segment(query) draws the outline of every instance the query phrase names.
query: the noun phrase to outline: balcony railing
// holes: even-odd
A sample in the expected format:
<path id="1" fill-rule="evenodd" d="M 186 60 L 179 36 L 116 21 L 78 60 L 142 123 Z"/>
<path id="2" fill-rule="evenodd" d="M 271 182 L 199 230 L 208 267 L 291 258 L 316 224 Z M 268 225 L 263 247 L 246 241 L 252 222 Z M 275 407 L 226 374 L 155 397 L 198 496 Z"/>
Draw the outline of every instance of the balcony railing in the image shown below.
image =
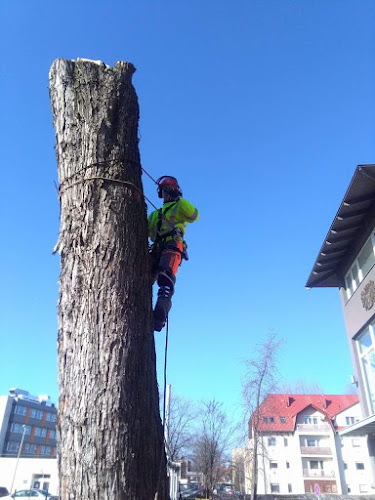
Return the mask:
<path id="1" fill-rule="evenodd" d="M 332 455 L 332 451 L 330 447 L 315 447 L 309 446 L 305 447 L 301 446 L 301 454 L 306 455 Z"/>
<path id="2" fill-rule="evenodd" d="M 322 433 L 329 433 L 332 429 L 330 425 L 328 424 L 298 424 L 297 427 L 297 431 L 301 433 L 301 432 Z"/>
<path id="3" fill-rule="evenodd" d="M 332 471 L 319 470 L 309 469 L 303 469 L 303 476 L 309 478 L 319 477 L 320 478 L 333 478 L 335 477 L 335 473 L 332 469 Z"/>

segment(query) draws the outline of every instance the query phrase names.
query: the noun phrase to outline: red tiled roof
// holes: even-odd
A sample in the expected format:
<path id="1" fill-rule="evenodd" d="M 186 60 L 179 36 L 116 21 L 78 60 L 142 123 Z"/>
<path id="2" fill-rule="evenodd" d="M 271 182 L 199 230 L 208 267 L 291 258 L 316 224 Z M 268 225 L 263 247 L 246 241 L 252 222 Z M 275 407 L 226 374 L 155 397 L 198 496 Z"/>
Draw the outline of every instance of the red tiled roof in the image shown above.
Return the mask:
<path id="1" fill-rule="evenodd" d="M 358 402 L 358 395 L 327 395 L 305 394 L 270 394 L 260 406 L 260 416 L 259 431 L 285 431 L 290 432 L 295 430 L 296 416 L 310 405 L 327 417 L 331 423 L 335 416 Z M 262 417 L 274 417 L 274 423 L 264 423 Z M 280 417 L 285 417 L 285 423 L 280 423 Z"/>

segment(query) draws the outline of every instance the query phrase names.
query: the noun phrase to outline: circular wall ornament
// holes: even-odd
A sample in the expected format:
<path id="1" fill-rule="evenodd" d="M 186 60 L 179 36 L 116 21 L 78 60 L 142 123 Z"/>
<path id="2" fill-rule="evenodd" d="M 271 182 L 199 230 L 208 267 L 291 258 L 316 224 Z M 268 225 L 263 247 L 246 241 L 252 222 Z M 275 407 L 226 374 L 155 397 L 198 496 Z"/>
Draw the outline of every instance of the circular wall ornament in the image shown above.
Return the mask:
<path id="1" fill-rule="evenodd" d="M 373 280 L 371 280 L 365 286 L 362 292 L 361 293 L 361 299 L 363 307 L 368 311 L 372 308 L 375 302 L 375 284 Z"/>

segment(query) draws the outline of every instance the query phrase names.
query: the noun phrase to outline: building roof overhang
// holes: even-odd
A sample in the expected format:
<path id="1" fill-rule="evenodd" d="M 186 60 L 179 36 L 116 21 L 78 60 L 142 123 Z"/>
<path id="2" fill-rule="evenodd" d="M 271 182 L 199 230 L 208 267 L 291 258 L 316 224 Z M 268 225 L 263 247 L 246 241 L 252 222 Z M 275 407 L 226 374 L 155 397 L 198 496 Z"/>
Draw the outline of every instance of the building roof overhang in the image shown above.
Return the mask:
<path id="1" fill-rule="evenodd" d="M 338 432 L 339 436 L 350 435 L 348 436 L 370 435 L 375 434 L 375 414 L 368 417 L 361 421 L 349 426 L 342 430 Z"/>
<path id="2" fill-rule="evenodd" d="M 375 206 L 375 165 L 358 165 L 342 202 L 320 250 L 306 284 L 306 288 L 321 287 L 338 287 L 342 285 L 341 281 L 341 277 L 338 272 L 349 256 L 353 245 L 365 227 L 365 222 L 369 214 Z"/>

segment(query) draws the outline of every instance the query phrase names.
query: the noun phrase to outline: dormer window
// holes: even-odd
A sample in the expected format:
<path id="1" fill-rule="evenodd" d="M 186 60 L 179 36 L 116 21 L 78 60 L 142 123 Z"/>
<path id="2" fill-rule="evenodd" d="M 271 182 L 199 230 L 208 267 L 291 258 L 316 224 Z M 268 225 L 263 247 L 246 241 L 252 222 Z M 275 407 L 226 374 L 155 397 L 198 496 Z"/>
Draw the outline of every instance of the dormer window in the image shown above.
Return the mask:
<path id="1" fill-rule="evenodd" d="M 275 421 L 274 417 L 273 416 L 269 417 L 263 416 L 262 419 L 263 423 L 274 423 Z"/>
<path id="2" fill-rule="evenodd" d="M 375 244 L 375 237 L 373 233 L 366 242 L 362 248 L 350 269 L 345 277 L 346 294 L 348 301 L 365 277 L 375 263 L 375 254 L 374 250 Z"/>

